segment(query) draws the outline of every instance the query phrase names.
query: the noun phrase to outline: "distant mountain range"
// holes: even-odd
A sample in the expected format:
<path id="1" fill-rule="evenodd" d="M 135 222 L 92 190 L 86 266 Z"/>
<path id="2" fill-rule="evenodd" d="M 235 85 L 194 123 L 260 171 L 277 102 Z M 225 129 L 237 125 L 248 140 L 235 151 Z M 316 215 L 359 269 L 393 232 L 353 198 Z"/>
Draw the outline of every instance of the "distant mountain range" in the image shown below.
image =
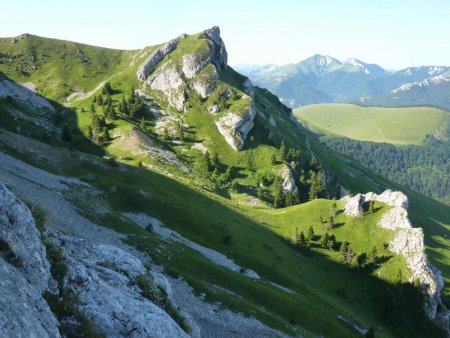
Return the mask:
<path id="1" fill-rule="evenodd" d="M 438 106 L 448 110 L 450 106 L 450 67 L 440 66 L 431 66 L 411 67 L 393 72 L 388 71 L 375 64 L 369 64 L 354 58 L 343 61 L 338 60 L 332 57 L 317 54 L 298 63 L 279 66 L 271 64 L 259 66 L 255 65 L 238 65 L 234 68 L 250 78 L 256 85 L 267 88 L 280 97 L 284 103 L 292 107 L 296 107 L 310 104 L 336 102 L 350 102 L 368 105 L 395 106 L 425 105 Z"/>

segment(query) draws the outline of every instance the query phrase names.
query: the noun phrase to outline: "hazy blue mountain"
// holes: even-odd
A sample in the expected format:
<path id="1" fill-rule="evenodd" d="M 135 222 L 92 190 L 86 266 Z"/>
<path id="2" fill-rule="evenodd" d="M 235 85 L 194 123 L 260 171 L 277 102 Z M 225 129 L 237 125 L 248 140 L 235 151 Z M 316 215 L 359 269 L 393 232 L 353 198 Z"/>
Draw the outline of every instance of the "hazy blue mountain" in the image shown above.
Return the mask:
<path id="1" fill-rule="evenodd" d="M 369 64 L 354 58 L 344 61 L 340 61 L 332 57 L 317 54 L 295 64 L 290 64 L 282 66 L 267 65 L 261 66 L 247 65 L 238 68 L 240 72 L 250 77 L 254 83 L 270 90 L 279 96 L 283 102 L 292 107 L 316 103 L 341 102 L 358 102 L 363 104 L 395 106 L 402 105 L 436 105 L 450 110 L 449 90 L 450 86 L 450 67 L 432 66 L 410 67 L 397 71 L 388 71 L 375 64 Z"/>

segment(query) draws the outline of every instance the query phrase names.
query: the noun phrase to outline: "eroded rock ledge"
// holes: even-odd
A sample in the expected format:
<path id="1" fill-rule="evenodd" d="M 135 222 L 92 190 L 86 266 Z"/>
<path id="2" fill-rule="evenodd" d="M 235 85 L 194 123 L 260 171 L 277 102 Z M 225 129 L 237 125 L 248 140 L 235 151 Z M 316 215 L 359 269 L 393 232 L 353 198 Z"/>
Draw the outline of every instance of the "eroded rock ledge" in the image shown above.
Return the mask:
<path id="1" fill-rule="evenodd" d="M 424 238 L 423 228 L 413 228 L 409 220 L 407 211 L 408 205 L 408 197 L 401 192 L 397 191 L 386 190 L 382 194 L 378 195 L 372 192 L 364 194 L 358 194 L 352 197 L 348 196 L 341 199 L 345 204 L 345 212 L 348 216 L 355 217 L 362 216 L 362 203 L 369 201 L 378 201 L 386 204 L 391 208 L 383 214 L 378 224 L 380 227 L 391 230 L 397 233 L 389 245 L 392 252 L 399 254 L 405 257 L 407 265 L 411 272 L 410 282 L 417 280 L 426 292 L 427 296 L 425 307 L 426 312 L 429 318 L 450 334 L 449 327 L 449 321 L 450 313 L 442 302 L 440 296 L 445 283 L 439 270 L 430 263 L 425 253 Z"/>

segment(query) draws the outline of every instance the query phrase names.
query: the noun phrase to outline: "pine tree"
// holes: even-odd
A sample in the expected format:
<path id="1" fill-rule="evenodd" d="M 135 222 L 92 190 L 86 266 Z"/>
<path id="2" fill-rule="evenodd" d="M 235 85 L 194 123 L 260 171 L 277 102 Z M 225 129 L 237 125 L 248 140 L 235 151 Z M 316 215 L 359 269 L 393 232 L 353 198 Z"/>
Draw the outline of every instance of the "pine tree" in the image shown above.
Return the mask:
<path id="1" fill-rule="evenodd" d="M 399 285 L 403 283 L 402 269 L 401 271 L 400 267 L 397 272 L 397 274 L 395 280 L 395 284 Z"/>
<path id="2" fill-rule="evenodd" d="M 213 164 L 212 166 L 210 155 L 208 151 L 207 150 L 203 156 L 202 166 L 204 171 L 211 172 L 213 169 Z"/>
<path id="3" fill-rule="evenodd" d="M 274 196 L 274 207 L 277 208 L 282 208 L 284 205 L 284 197 L 282 188 L 281 184 L 278 184 L 275 191 Z"/>
<path id="4" fill-rule="evenodd" d="M 332 205 L 331 214 L 332 217 L 335 218 L 337 214 L 337 205 L 335 201 L 334 201 Z"/>
<path id="5" fill-rule="evenodd" d="M 285 194 L 284 204 L 286 207 L 289 206 L 293 205 L 292 202 L 292 194 L 288 191 L 286 191 Z"/>
<path id="6" fill-rule="evenodd" d="M 102 94 L 101 96 L 100 94 L 97 101 L 98 105 L 103 106 L 104 102 Z"/>
<path id="7" fill-rule="evenodd" d="M 373 246 L 370 251 L 368 255 L 367 262 L 370 264 L 374 264 L 376 262 L 377 258 L 377 250 L 375 246 Z"/>
<path id="8" fill-rule="evenodd" d="M 103 87 L 102 92 L 103 95 L 109 94 L 110 95 L 112 94 L 112 90 L 111 86 L 109 82 L 106 82 Z"/>
<path id="9" fill-rule="evenodd" d="M 107 127 L 106 129 L 105 127 L 103 135 L 103 141 L 106 142 L 110 141 L 111 137 L 110 139 L 110 135 Z"/>
<path id="10" fill-rule="evenodd" d="M 329 238 L 328 245 L 328 249 L 330 250 L 334 250 L 334 249 L 336 245 L 336 239 L 334 235 L 330 235 Z"/>
<path id="11" fill-rule="evenodd" d="M 95 116 L 96 112 L 94 104 L 91 104 L 90 109 L 90 115 L 91 119 Z"/>
<path id="12" fill-rule="evenodd" d="M 345 241 L 341 244 L 340 251 L 341 257 L 343 261 L 346 261 L 348 251 L 349 247 L 349 243 Z"/>
<path id="13" fill-rule="evenodd" d="M 323 234 L 320 240 L 320 244 L 322 248 L 328 248 L 329 244 L 329 237 L 328 233 L 324 233 L 326 234 Z"/>
<path id="14" fill-rule="evenodd" d="M 311 176 L 310 180 L 311 184 L 309 194 L 309 199 L 312 200 L 319 198 L 322 194 L 324 190 L 325 190 L 323 184 L 322 175 L 319 171 L 316 175 L 314 172 L 311 172 Z"/>
<path id="15" fill-rule="evenodd" d="M 279 151 L 279 156 L 281 160 L 282 161 L 286 161 L 287 159 L 287 152 L 284 140 L 282 140 L 281 145 Z"/>
<path id="16" fill-rule="evenodd" d="M 298 246 L 303 248 L 306 247 L 306 239 L 303 231 L 301 231 L 298 239 L 298 244 L 297 244 Z"/>
<path id="17" fill-rule="evenodd" d="M 115 120 L 117 119 L 117 115 L 116 111 L 114 107 L 112 107 L 110 113 L 110 119 Z"/>
<path id="18" fill-rule="evenodd" d="M 143 116 L 140 122 L 140 129 L 145 132 L 145 119 Z"/>
<path id="19" fill-rule="evenodd" d="M 130 94 L 129 103 L 132 107 L 136 102 L 136 99 L 137 97 L 135 92 L 134 85 L 131 89 Z"/>
<path id="20" fill-rule="evenodd" d="M 327 229 L 330 230 L 334 227 L 335 223 L 334 222 L 334 217 L 330 215 L 330 216 L 327 222 Z"/>
<path id="21" fill-rule="evenodd" d="M 87 135 L 90 140 L 94 139 L 93 138 L 93 131 L 91 126 L 89 125 L 87 129 Z"/>
<path id="22" fill-rule="evenodd" d="M 314 230 L 312 226 L 311 225 L 308 229 L 308 240 L 313 241 L 315 237 L 315 235 Z"/>
<path id="23" fill-rule="evenodd" d="M 211 159 L 211 163 L 212 167 L 217 168 L 220 166 L 220 162 L 218 156 L 219 155 L 215 152 L 213 152 L 210 158 Z"/>
<path id="24" fill-rule="evenodd" d="M 297 187 L 296 187 L 292 193 L 292 205 L 294 205 L 299 204 L 300 200 L 299 199 L 299 191 Z"/>
<path id="25" fill-rule="evenodd" d="M 129 115 L 129 110 L 128 105 L 124 97 L 123 96 L 120 104 L 120 109 L 121 113 L 126 114 L 124 115 Z"/>
<path id="26" fill-rule="evenodd" d="M 271 156 L 270 160 L 272 165 L 276 165 L 277 161 L 276 158 L 275 153 L 272 153 Z"/>

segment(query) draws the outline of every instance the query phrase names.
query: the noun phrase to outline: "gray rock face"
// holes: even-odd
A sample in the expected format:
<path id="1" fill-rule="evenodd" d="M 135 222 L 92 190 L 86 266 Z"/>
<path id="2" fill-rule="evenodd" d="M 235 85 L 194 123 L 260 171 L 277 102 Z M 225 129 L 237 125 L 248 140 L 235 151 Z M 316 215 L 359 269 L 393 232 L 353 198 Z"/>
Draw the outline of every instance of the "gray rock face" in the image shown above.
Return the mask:
<path id="1" fill-rule="evenodd" d="M 248 110 L 243 113 L 239 114 L 232 112 L 226 114 L 215 122 L 216 126 L 219 131 L 224 137 L 227 143 L 235 150 L 241 150 L 244 144 L 244 142 L 248 134 L 254 125 L 253 121 L 256 114 L 255 105 L 254 107 L 253 101 L 248 109 Z"/>
<path id="2" fill-rule="evenodd" d="M 345 202 L 345 206 L 344 210 L 345 214 L 346 214 L 351 217 L 360 217 L 362 214 L 362 207 L 361 207 L 363 195 L 359 194 L 356 195 L 352 197 L 350 196 L 346 196 L 341 199 L 341 200 Z"/>
<path id="3" fill-rule="evenodd" d="M 215 71 L 217 74 L 217 69 L 226 69 L 227 65 L 227 54 L 225 46 L 220 36 L 220 31 L 218 27 L 214 27 L 202 33 L 200 37 L 207 40 L 207 51 L 200 49 L 188 54 L 182 56 L 179 64 L 174 63 L 170 60 L 161 64 L 165 56 L 174 51 L 177 47 L 179 40 L 173 40 L 167 43 L 152 54 L 141 66 L 136 74 L 138 79 L 145 82 L 145 85 L 162 93 L 169 103 L 179 111 L 184 111 L 184 103 L 188 100 L 187 85 L 188 81 L 195 78 L 206 67 L 211 64 L 215 66 Z M 212 91 L 207 82 L 200 79 L 192 83 L 195 90 L 203 97 L 207 97 Z"/>
<path id="4" fill-rule="evenodd" d="M 284 193 L 291 193 L 294 191 L 295 187 L 295 183 L 293 178 L 291 169 L 289 167 L 285 166 L 280 172 L 280 174 L 283 179 L 282 188 Z"/>
<path id="5" fill-rule="evenodd" d="M 41 241 L 30 211 L 26 205 L 15 197 L 16 196 L 0 182 L 0 238 L 3 242 L 2 247 L 8 246 L 17 259 L 15 266 L 0 256 L 0 337 L 59 337 L 58 323 L 46 302 L 42 297 L 42 293 L 50 287 L 54 288 L 55 284 L 50 273 L 50 265 L 46 258 L 46 253 Z"/>
<path id="6" fill-rule="evenodd" d="M 138 276 L 147 273 L 146 269 L 138 258 L 125 251 L 114 246 L 108 245 L 95 244 L 58 233 L 53 231 L 51 237 L 63 244 L 63 250 L 70 269 L 66 277 L 66 283 L 78 293 L 81 301 L 81 309 L 107 337 L 189 337 L 167 313 L 141 295 L 138 287 L 133 285 L 132 280 Z"/>
<path id="7" fill-rule="evenodd" d="M 212 55 L 212 59 L 214 63 L 218 69 L 226 69 L 227 65 L 228 57 L 224 42 L 223 41 L 220 36 L 220 27 L 215 26 L 210 29 L 203 32 L 203 37 L 209 40 L 209 44 L 213 51 Z"/>
<path id="8" fill-rule="evenodd" d="M 139 68 L 136 74 L 137 78 L 141 81 L 146 80 L 150 74 L 154 71 L 159 62 L 161 62 L 164 58 L 166 56 L 174 50 L 175 50 L 178 44 L 179 39 L 175 39 L 166 43 L 155 51 L 150 56 Z"/>
<path id="9" fill-rule="evenodd" d="M 363 202 L 373 200 L 382 202 L 392 207 L 383 214 L 378 224 L 380 227 L 391 230 L 397 233 L 389 245 L 391 251 L 405 257 L 406 263 L 411 272 L 410 282 L 418 281 L 428 295 L 425 307 L 428 317 L 449 333 L 449 313 L 439 297 L 444 286 L 444 281 L 440 271 L 430 263 L 425 253 L 423 228 L 413 228 L 409 220 L 407 211 L 408 205 L 408 197 L 401 192 L 397 191 L 386 190 L 380 195 L 370 192 L 364 195 L 358 194 L 353 197 L 345 197 L 341 200 L 345 201 L 345 213 L 353 218 L 362 215 L 362 208 L 361 206 Z"/>

